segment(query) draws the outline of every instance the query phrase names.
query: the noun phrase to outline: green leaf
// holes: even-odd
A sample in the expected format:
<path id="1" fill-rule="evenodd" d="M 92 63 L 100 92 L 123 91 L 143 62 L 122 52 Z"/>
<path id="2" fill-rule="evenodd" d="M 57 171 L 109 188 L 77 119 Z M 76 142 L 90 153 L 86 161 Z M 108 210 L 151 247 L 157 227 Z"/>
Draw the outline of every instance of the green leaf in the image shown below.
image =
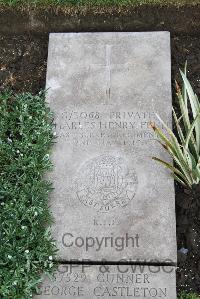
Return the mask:
<path id="1" fill-rule="evenodd" d="M 170 128 L 165 124 L 161 118 L 157 115 L 157 116 L 159 120 L 163 125 L 167 131 L 171 138 L 172 139 L 171 144 L 172 144 L 175 151 L 174 155 L 173 157 L 180 166 L 182 170 L 189 181 L 192 180 L 191 174 L 190 173 L 190 169 L 188 165 L 184 155 L 181 149 L 182 146 L 179 143 L 176 137 Z"/>
<path id="2" fill-rule="evenodd" d="M 191 185 L 187 180 L 185 181 L 181 179 L 180 180 L 180 176 L 179 178 L 175 173 L 173 173 L 171 174 L 174 179 L 179 183 L 184 186 L 189 186 L 187 187 L 191 188 Z"/>
<path id="3" fill-rule="evenodd" d="M 190 103 L 192 110 L 194 120 L 200 112 L 200 104 L 197 97 L 194 93 L 192 87 L 184 73 L 181 70 L 180 72 L 185 85 L 190 102 Z M 196 140 L 198 152 L 199 155 L 200 151 L 200 120 L 199 118 L 197 122 L 195 125 Z"/>
<path id="4" fill-rule="evenodd" d="M 173 115 L 175 122 L 176 126 L 179 136 L 181 142 L 184 143 L 185 143 L 185 140 L 183 132 L 180 125 L 180 119 L 182 118 L 178 119 L 175 111 L 173 108 Z"/>
<path id="5" fill-rule="evenodd" d="M 165 167 L 169 169 L 173 172 L 177 174 L 181 177 L 182 177 L 183 181 L 184 180 L 187 178 L 180 172 L 182 171 L 180 171 L 175 167 L 169 163 L 163 160 L 156 157 L 152 157 L 152 159 L 159 162 L 165 166 Z"/>
<path id="6" fill-rule="evenodd" d="M 199 121 L 200 117 L 200 113 L 198 114 L 197 114 L 192 124 L 191 125 L 187 134 L 184 146 L 185 149 L 188 150 L 188 145 L 191 138 L 192 134 L 197 122 Z"/>
<path id="7" fill-rule="evenodd" d="M 188 106 L 187 91 L 184 83 L 183 86 L 183 98 L 185 107 L 187 110 L 188 111 L 188 107 L 186 106 Z M 185 63 L 184 70 L 184 74 L 186 78 L 187 76 L 187 60 Z M 188 117 L 189 115 L 187 111 L 187 113 Z"/>

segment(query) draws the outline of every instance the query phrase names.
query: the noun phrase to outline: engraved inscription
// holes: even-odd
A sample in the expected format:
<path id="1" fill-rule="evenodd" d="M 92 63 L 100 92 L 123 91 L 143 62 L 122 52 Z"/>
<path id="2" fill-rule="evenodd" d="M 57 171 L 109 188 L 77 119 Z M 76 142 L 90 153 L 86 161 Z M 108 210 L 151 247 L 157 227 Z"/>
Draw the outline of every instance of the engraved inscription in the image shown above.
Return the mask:
<path id="1" fill-rule="evenodd" d="M 104 212 L 108 212 L 115 208 L 124 207 L 128 205 L 128 203 L 135 197 L 138 181 L 137 176 L 134 169 L 129 169 L 124 159 L 120 157 L 116 157 L 109 155 L 102 155 L 85 162 L 82 166 L 78 172 L 78 175 L 75 181 L 76 189 L 76 193 L 78 198 L 84 205 L 95 208 L 97 211 Z"/>
<path id="2" fill-rule="evenodd" d="M 106 265 L 101 265 L 94 268 L 90 265 L 75 265 L 60 265 L 57 271 L 54 273 L 52 281 L 48 279 L 38 288 L 37 295 L 45 295 L 45 297 L 52 296 L 49 298 L 78 298 L 80 297 L 85 299 L 96 298 L 135 298 L 171 298 L 169 288 L 167 287 L 168 283 L 174 275 L 174 268 L 169 266 L 158 266 L 118 265 L 114 266 Z M 37 296 L 36 298 L 42 298 Z"/>
<path id="3" fill-rule="evenodd" d="M 162 127 L 162 124 L 159 123 L 154 111 L 102 111 L 99 107 L 99 110 L 83 110 L 69 109 L 68 111 L 64 111 L 56 116 L 56 133 L 57 137 L 68 142 L 77 148 L 81 148 L 91 146 L 111 147 L 116 144 L 120 147 L 131 147 L 135 146 L 139 143 L 144 145 L 148 142 L 155 140 L 156 136 L 152 129 L 151 129 L 149 125 L 151 121 Z M 167 120 L 164 121 L 168 124 Z"/>

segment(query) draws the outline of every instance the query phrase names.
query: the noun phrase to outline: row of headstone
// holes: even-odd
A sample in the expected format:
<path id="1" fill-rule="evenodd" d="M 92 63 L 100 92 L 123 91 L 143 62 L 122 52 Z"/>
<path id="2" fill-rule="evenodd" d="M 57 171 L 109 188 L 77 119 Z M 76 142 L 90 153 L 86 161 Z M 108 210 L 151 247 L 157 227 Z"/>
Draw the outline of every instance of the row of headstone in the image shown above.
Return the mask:
<path id="1" fill-rule="evenodd" d="M 175 269 L 176 261 L 175 205 L 173 181 L 166 170 L 152 160 L 151 155 L 167 159 L 150 126 L 150 121 L 159 124 L 156 113 L 170 126 L 172 106 L 171 99 L 171 75 L 170 36 L 168 32 L 144 33 L 66 33 L 50 34 L 47 74 L 48 102 L 55 115 L 55 130 L 57 138 L 52 155 L 54 170 L 49 176 L 55 188 L 51 196 L 50 202 L 55 222 L 51 231 L 59 249 L 59 267 L 52 281 L 46 278 L 40 289 L 36 298 L 110 298 L 161 298 L 176 299 Z"/>

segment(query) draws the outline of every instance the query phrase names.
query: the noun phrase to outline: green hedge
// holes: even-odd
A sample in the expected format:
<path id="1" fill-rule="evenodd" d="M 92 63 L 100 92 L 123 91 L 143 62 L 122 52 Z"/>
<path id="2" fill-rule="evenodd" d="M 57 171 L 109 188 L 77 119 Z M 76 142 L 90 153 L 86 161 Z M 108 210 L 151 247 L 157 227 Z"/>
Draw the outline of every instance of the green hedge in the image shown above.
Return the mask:
<path id="1" fill-rule="evenodd" d="M 199 299 L 200 297 L 200 296 L 194 293 L 190 293 L 182 292 L 178 298 L 179 299 Z"/>
<path id="2" fill-rule="evenodd" d="M 7 91 L 0 94 L 0 237 L 1 241 L 0 246 L 0 298 L 24 299 L 31 298 L 40 280 L 40 276 L 42 272 L 50 273 L 53 268 L 53 262 L 56 252 L 55 244 L 51 237 L 49 229 L 52 219 L 48 205 L 48 195 L 52 188 L 51 184 L 43 179 L 44 173 L 52 167 L 49 158 L 49 151 L 52 145 L 54 138 L 52 130 L 53 124 L 52 114 L 45 104 L 45 93 L 41 91 L 38 95 L 34 96 L 29 93 L 15 95 Z"/>

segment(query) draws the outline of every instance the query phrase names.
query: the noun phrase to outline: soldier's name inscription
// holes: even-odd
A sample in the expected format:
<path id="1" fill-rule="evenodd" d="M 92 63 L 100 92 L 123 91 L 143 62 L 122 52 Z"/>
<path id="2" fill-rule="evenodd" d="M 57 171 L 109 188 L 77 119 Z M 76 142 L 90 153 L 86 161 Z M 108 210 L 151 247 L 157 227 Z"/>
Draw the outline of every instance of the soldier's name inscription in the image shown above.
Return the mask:
<path id="1" fill-rule="evenodd" d="M 119 298 L 119 296 L 123 298 L 132 297 L 130 298 L 137 297 L 143 298 L 146 297 L 152 297 L 166 298 L 167 296 L 167 290 L 166 288 L 162 289 L 163 288 L 133 287 L 126 287 L 128 286 L 123 287 L 121 286 L 109 287 L 98 286 L 93 289 L 93 294 L 94 298 L 102 297 L 103 298 L 112 298 L 118 296 Z M 38 295 L 43 295 L 66 296 L 81 297 L 86 296 L 88 291 L 86 286 L 86 288 L 80 286 L 76 286 L 72 285 L 68 287 L 67 286 L 61 287 L 57 285 L 50 285 L 43 288 L 42 292 L 38 293 Z"/>
<path id="2" fill-rule="evenodd" d="M 152 266 L 118 265 L 114 266 L 106 265 L 97 266 L 87 265 L 60 265 L 58 271 L 54 274 L 52 283 L 48 280 L 39 288 L 38 295 L 43 295 L 54 297 L 59 296 L 59 298 L 76 298 L 80 297 L 87 298 L 152 298 L 169 298 L 169 289 L 165 284 L 164 277 L 167 281 L 173 273 L 175 268 L 167 266 L 163 267 L 159 266 Z M 159 285 L 156 277 L 157 273 L 161 273 L 161 279 Z"/>
<path id="3" fill-rule="evenodd" d="M 63 111 L 55 115 L 56 124 L 56 133 L 58 138 L 64 138 L 74 145 L 77 146 L 84 146 L 93 145 L 94 141 L 103 146 L 108 146 L 117 143 L 124 146 L 129 145 L 133 145 L 137 142 L 140 142 L 142 139 L 147 140 L 151 140 L 155 139 L 155 134 L 150 128 L 150 122 L 159 123 L 155 111 L 107 111 L 100 111 L 104 108 L 100 107 L 98 111 L 94 110 L 89 111 L 73 109 L 67 111 Z M 162 124 L 160 124 L 161 128 Z"/>

